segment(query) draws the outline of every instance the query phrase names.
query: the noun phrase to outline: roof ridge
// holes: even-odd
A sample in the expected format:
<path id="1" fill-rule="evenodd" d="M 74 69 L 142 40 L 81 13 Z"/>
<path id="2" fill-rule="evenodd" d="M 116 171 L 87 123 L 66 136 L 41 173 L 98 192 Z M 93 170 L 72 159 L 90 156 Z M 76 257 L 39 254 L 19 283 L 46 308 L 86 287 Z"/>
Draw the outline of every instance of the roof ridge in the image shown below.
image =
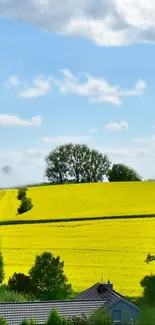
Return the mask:
<path id="1" fill-rule="evenodd" d="M 12 305 L 16 304 L 19 305 L 30 304 L 28 305 L 33 304 L 45 304 L 60 303 L 58 304 L 65 303 L 72 303 L 76 304 L 74 303 L 80 304 L 82 302 L 88 303 L 88 300 L 82 299 L 80 300 L 53 300 L 47 301 L 49 300 L 45 301 L 24 301 L 18 302 L 20 301 L 16 302 L 0 302 L 0 306 L 3 305 Z M 97 301 L 102 302 L 107 302 L 107 299 L 103 300 L 90 299 L 89 302 L 99 302 Z"/>

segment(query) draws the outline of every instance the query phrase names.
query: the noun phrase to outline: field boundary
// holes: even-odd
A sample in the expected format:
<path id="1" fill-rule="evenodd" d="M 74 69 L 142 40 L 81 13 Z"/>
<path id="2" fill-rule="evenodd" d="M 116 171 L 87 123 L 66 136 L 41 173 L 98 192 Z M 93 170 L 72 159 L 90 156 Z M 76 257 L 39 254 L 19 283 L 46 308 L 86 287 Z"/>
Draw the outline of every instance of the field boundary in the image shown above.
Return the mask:
<path id="1" fill-rule="evenodd" d="M 146 215 L 146 214 L 144 215 L 129 215 L 115 216 L 107 217 L 109 216 L 102 217 L 104 216 L 98 217 L 91 217 L 75 218 L 51 219 L 44 219 L 26 220 L 16 220 L 0 221 L 0 226 L 15 225 L 35 224 L 41 224 L 54 223 L 73 222 L 93 221 L 96 220 L 112 220 L 131 219 L 138 219 L 151 218 L 155 218 L 155 214 L 150 214 Z"/>

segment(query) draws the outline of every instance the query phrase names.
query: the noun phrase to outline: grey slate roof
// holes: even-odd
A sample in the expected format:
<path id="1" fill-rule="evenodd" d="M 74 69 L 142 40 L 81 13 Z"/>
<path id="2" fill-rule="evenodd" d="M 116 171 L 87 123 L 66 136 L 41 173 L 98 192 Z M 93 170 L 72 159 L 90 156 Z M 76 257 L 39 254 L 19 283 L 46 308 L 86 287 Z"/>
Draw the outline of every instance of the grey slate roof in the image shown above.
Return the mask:
<path id="1" fill-rule="evenodd" d="M 75 301 L 88 300 L 86 301 L 93 300 L 98 300 L 102 301 L 102 300 L 106 301 L 104 306 L 105 306 L 107 310 L 109 308 L 120 300 L 124 301 L 125 303 L 138 310 L 140 309 L 134 304 L 130 301 L 115 291 L 107 288 L 107 289 L 103 294 L 99 294 L 97 291 L 97 287 L 101 284 L 99 283 L 97 283 L 91 287 L 80 294 L 74 299 Z"/>
<path id="2" fill-rule="evenodd" d="M 30 320 L 32 317 L 38 321 L 38 325 L 44 324 L 47 320 L 51 311 L 53 308 L 57 310 L 58 314 L 62 317 L 66 318 L 70 318 L 74 316 L 80 316 L 84 314 L 89 317 L 95 312 L 101 308 L 105 309 L 104 308 L 105 302 L 100 300 L 93 300 L 85 301 L 81 300 L 79 301 L 71 300 L 66 301 L 61 301 L 41 302 L 7 303 L 0 303 L 0 316 L 5 318 L 9 325 L 19 325 L 22 320 Z"/>

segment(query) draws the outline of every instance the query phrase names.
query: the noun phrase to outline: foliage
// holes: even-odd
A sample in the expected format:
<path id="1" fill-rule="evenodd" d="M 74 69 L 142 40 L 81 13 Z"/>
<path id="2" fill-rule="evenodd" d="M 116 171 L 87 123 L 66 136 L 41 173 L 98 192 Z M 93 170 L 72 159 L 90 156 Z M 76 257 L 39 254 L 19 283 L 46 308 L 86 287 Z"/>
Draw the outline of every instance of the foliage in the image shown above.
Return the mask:
<path id="1" fill-rule="evenodd" d="M 112 322 L 110 318 L 110 315 L 106 314 L 102 315 L 104 314 L 102 312 L 98 312 L 98 311 L 96 312 L 92 315 L 90 319 L 91 320 L 90 324 L 91 322 L 91 325 L 112 325 Z"/>
<path id="2" fill-rule="evenodd" d="M 143 288 L 144 288 L 143 291 L 143 296 L 146 300 L 150 306 L 155 306 L 155 275 L 149 275 L 151 276 L 146 276 L 142 279 L 140 283 Z"/>
<path id="3" fill-rule="evenodd" d="M 31 198 L 23 197 L 25 198 L 22 198 L 20 207 L 18 209 L 18 214 L 21 214 L 26 212 L 32 209 L 33 206 Z"/>
<path id="4" fill-rule="evenodd" d="M 155 261 L 155 256 L 150 254 L 148 254 L 146 260 L 147 265 L 148 264 L 153 261 Z"/>
<path id="5" fill-rule="evenodd" d="M 79 317 L 75 316 L 68 320 L 68 325 L 89 325 L 90 323 L 88 319 L 84 314 L 83 316 Z"/>
<path id="6" fill-rule="evenodd" d="M 71 285 L 67 283 L 69 281 L 64 273 L 64 262 L 60 262 L 60 258 L 59 256 L 55 257 L 49 252 L 44 252 L 43 254 L 39 255 L 36 256 L 35 263 L 30 270 L 29 273 L 32 280 L 32 283 L 36 292 L 37 296 L 43 299 L 43 300 L 56 299 L 63 299 L 67 297 L 71 292 Z"/>
<path id="7" fill-rule="evenodd" d="M 46 323 L 44 324 L 47 325 L 68 325 L 68 322 L 64 319 L 63 319 L 60 317 L 55 309 L 52 309 L 48 319 Z"/>
<path id="8" fill-rule="evenodd" d="M 141 181 L 141 178 L 135 170 L 123 164 L 113 164 L 112 168 L 109 170 L 108 175 L 108 180 L 111 182 L 117 182 L 134 181 Z"/>
<path id="9" fill-rule="evenodd" d="M 0 325 L 8 325 L 8 324 L 4 318 L 2 317 L 0 317 Z"/>
<path id="10" fill-rule="evenodd" d="M 139 325 L 155 325 L 155 308 L 151 308 L 146 305 L 142 310 L 141 308 L 141 313 L 139 322 L 136 323 Z"/>
<path id="11" fill-rule="evenodd" d="M 2 252 L 0 250 L 0 285 L 2 283 L 5 277 L 4 268 L 4 264 Z"/>
<path id="12" fill-rule="evenodd" d="M 56 184 L 63 184 L 68 177 L 69 170 L 69 166 L 68 161 L 69 163 L 70 149 L 70 145 L 66 145 L 64 146 L 60 146 L 55 149 L 51 152 L 49 154 L 46 159 L 47 166 L 45 174 L 49 181 Z"/>
<path id="13" fill-rule="evenodd" d="M 22 200 L 25 196 L 26 198 L 27 192 L 27 188 L 19 188 L 18 193 L 17 199 L 20 200 Z"/>
<path id="14" fill-rule="evenodd" d="M 47 167 L 45 173 L 46 176 L 49 181 L 56 184 L 63 184 L 67 181 L 71 179 L 77 183 L 83 183 L 102 182 L 105 175 L 107 175 L 110 166 L 110 162 L 107 156 L 100 153 L 96 150 L 92 150 L 87 147 L 89 146 L 77 144 L 68 144 L 66 145 L 62 145 L 50 152 L 46 159 Z"/>
<path id="15" fill-rule="evenodd" d="M 22 294 L 20 294 L 16 292 L 10 291 L 7 285 L 1 285 L 0 288 L 0 302 L 14 302 L 27 301 L 31 299 L 27 296 Z"/>
<path id="16" fill-rule="evenodd" d="M 12 277 L 10 277 L 8 282 L 8 286 L 11 291 L 14 291 L 19 293 L 30 294 L 34 293 L 33 290 L 32 282 L 29 276 L 26 275 L 22 273 L 14 273 Z"/>

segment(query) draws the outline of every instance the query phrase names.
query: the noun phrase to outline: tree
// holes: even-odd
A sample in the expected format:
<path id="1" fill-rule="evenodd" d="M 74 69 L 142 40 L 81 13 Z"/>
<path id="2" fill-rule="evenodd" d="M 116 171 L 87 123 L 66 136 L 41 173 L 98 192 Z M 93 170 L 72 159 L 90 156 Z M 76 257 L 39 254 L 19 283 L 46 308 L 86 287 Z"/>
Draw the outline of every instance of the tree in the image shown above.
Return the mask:
<path id="1" fill-rule="evenodd" d="M 33 206 L 31 198 L 23 197 L 21 200 L 21 204 L 18 209 L 18 214 L 21 214 L 26 212 L 32 209 Z"/>
<path id="2" fill-rule="evenodd" d="M 141 181 L 142 179 L 137 172 L 133 169 L 123 164 L 114 164 L 110 170 L 109 169 L 108 176 L 108 180 L 111 182 L 130 181 Z"/>
<path id="3" fill-rule="evenodd" d="M 27 190 L 27 188 L 19 188 L 18 193 L 18 197 L 17 195 L 18 200 L 22 200 L 22 198 L 26 197 L 27 192 L 26 194 Z"/>
<path id="4" fill-rule="evenodd" d="M 12 277 L 10 277 L 8 282 L 8 286 L 11 291 L 15 291 L 19 293 L 23 293 L 27 294 L 34 293 L 33 287 L 32 284 L 32 279 L 31 281 L 30 276 L 28 276 L 22 273 L 14 273 Z"/>
<path id="5" fill-rule="evenodd" d="M 64 268 L 64 262 L 60 262 L 60 258 L 59 256 L 55 257 L 49 252 L 44 252 L 43 254 L 39 255 L 36 256 L 35 263 L 32 267 L 29 272 L 30 277 L 32 281 L 33 286 L 36 291 L 37 297 L 43 297 L 41 298 L 45 300 L 48 299 L 63 299 L 67 297 L 71 292 L 71 285 L 67 283 L 68 281 L 67 277 L 65 276 L 63 268 Z"/>
<path id="6" fill-rule="evenodd" d="M 69 144 L 58 147 L 50 153 L 46 159 L 47 166 L 45 174 L 49 181 L 58 184 L 62 184 L 67 181 L 72 180 L 77 183 L 90 182 L 99 182 L 103 181 L 105 174 L 106 176 L 110 167 L 110 162 L 107 156 L 100 153 L 96 150 L 90 149 L 87 145 L 83 144 L 82 145 L 78 144 Z"/>
<path id="7" fill-rule="evenodd" d="M 5 277 L 4 268 L 4 264 L 2 252 L 0 252 L 0 283 L 1 285 Z"/>
<path id="8" fill-rule="evenodd" d="M 107 156 L 100 153 L 96 150 L 90 150 L 89 156 L 89 160 L 87 161 L 86 162 L 85 168 L 86 182 L 90 183 L 97 182 L 102 182 L 104 178 L 105 175 L 107 175 L 110 167 L 110 162 Z"/>
<path id="9" fill-rule="evenodd" d="M 68 179 L 69 165 L 69 161 L 71 146 L 69 143 L 68 145 L 67 145 L 56 147 L 56 149 L 51 152 L 50 153 L 46 158 L 47 167 L 45 172 L 45 176 L 47 177 L 50 182 L 58 184 L 62 184 Z"/>
<path id="10" fill-rule="evenodd" d="M 140 283 L 143 288 L 144 288 L 143 291 L 143 296 L 146 300 L 148 304 L 149 303 L 150 306 L 154 306 L 155 304 L 155 276 L 153 275 L 149 275 L 151 276 L 146 276 L 142 279 Z"/>

